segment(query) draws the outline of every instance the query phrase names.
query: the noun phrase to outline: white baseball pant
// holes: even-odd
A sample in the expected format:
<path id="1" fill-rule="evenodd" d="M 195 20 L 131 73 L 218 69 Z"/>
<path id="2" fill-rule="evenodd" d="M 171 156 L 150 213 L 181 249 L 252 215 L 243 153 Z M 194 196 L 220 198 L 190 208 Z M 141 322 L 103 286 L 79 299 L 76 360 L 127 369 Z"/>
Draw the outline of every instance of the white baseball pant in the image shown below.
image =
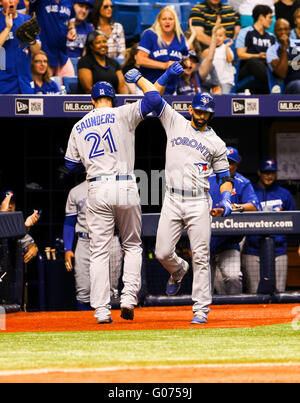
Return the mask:
<path id="1" fill-rule="evenodd" d="M 125 254 L 124 258 L 123 279 L 124 286 L 122 291 L 120 303 L 122 307 L 127 307 L 132 308 L 136 305 L 138 300 L 137 295 L 141 286 L 141 272 L 142 258 L 141 235 L 141 209 L 138 191 L 135 181 L 131 180 L 118 181 L 112 180 L 106 181 L 90 182 L 89 185 L 86 217 L 90 236 L 90 249 L 91 253 L 90 268 L 91 292 L 90 297 L 91 305 L 95 310 L 95 318 L 102 320 L 109 318 L 111 309 L 110 300 L 109 255 L 110 244 L 114 233 L 114 227 L 117 226 Z"/>
<path id="2" fill-rule="evenodd" d="M 210 310 L 209 307 L 212 301 L 211 292 L 211 281 L 209 259 L 209 250 L 211 231 L 211 218 L 209 213 L 211 208 L 211 198 L 207 192 L 203 192 L 203 196 L 191 197 L 185 197 L 166 191 L 158 227 L 156 246 L 156 257 L 171 275 L 185 266 L 184 260 L 177 255 L 175 251 L 176 245 L 180 238 L 185 228 L 189 238 L 192 253 L 193 275 L 192 298 L 194 302 L 193 309 L 194 313 L 206 319 Z"/>

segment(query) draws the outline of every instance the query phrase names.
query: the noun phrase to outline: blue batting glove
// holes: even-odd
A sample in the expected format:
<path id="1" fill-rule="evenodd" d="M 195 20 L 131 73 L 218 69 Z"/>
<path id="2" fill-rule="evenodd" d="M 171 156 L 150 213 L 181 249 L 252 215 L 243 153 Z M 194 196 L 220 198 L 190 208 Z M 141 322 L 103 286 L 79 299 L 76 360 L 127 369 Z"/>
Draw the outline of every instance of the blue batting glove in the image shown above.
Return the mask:
<path id="1" fill-rule="evenodd" d="M 130 69 L 125 75 L 125 79 L 127 83 L 137 83 L 137 82 L 142 76 L 142 74 L 136 69 Z"/>
<path id="2" fill-rule="evenodd" d="M 226 191 L 222 193 L 222 201 L 220 202 L 218 207 L 224 208 L 223 218 L 230 215 L 232 211 L 231 198 L 231 192 L 227 191 Z"/>
<path id="3" fill-rule="evenodd" d="M 182 66 L 179 62 L 176 62 L 170 66 L 167 70 L 166 72 L 169 76 L 170 77 L 177 77 L 181 76 L 184 72 L 184 70 Z"/>

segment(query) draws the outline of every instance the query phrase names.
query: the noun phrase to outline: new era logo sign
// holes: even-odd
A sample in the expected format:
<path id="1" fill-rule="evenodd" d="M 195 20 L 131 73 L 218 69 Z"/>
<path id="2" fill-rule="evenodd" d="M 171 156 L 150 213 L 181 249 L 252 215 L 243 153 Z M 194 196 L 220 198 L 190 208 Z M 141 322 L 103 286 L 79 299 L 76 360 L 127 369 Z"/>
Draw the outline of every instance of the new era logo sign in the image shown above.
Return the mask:
<path id="1" fill-rule="evenodd" d="M 259 115 L 259 99 L 257 98 L 249 98 L 245 99 L 232 99 L 232 115 Z"/>
<path id="2" fill-rule="evenodd" d="M 24 99 L 26 100 L 16 100 L 16 114 L 24 114 L 29 112 L 29 99 Z"/>
<path id="3" fill-rule="evenodd" d="M 15 114 L 18 115 L 29 115 L 42 116 L 44 113 L 44 100 L 41 98 L 31 98 L 25 99 L 27 98 L 21 99 L 20 98 L 15 100 Z"/>
<path id="4" fill-rule="evenodd" d="M 235 114 L 244 114 L 245 112 L 245 100 L 243 99 L 240 100 L 234 99 L 232 101 L 232 113 Z"/>

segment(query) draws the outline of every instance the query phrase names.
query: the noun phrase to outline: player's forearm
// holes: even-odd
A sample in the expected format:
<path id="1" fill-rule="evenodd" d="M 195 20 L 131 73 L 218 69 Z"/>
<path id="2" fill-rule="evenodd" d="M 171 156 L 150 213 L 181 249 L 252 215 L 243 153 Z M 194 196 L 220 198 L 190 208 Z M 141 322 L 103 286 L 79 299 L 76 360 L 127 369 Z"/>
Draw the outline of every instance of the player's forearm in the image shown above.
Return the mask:
<path id="1" fill-rule="evenodd" d="M 223 194 L 225 192 L 230 192 L 231 194 L 232 188 L 232 183 L 228 181 L 224 182 L 222 185 L 221 183 L 220 189 L 220 193 Z"/>
<path id="2" fill-rule="evenodd" d="M 141 77 L 137 82 L 138 86 L 140 87 L 144 94 L 151 91 L 158 91 L 155 85 L 145 78 L 143 77 Z"/>
<path id="3" fill-rule="evenodd" d="M 257 211 L 257 208 L 251 203 L 245 203 L 243 204 L 238 204 L 238 206 L 240 206 L 244 208 L 244 211 Z"/>

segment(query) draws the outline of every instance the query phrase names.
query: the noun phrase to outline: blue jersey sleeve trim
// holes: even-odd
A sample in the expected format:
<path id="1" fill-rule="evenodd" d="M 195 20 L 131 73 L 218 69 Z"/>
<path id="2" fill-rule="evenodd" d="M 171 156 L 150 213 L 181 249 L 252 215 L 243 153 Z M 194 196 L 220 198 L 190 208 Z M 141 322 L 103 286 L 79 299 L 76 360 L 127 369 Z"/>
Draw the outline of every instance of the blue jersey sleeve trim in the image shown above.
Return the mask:
<path id="1" fill-rule="evenodd" d="M 73 216 L 67 216 L 65 219 L 63 230 L 64 250 L 67 251 L 72 251 L 73 244 L 75 233 L 75 227 L 77 220 L 77 215 Z"/>

